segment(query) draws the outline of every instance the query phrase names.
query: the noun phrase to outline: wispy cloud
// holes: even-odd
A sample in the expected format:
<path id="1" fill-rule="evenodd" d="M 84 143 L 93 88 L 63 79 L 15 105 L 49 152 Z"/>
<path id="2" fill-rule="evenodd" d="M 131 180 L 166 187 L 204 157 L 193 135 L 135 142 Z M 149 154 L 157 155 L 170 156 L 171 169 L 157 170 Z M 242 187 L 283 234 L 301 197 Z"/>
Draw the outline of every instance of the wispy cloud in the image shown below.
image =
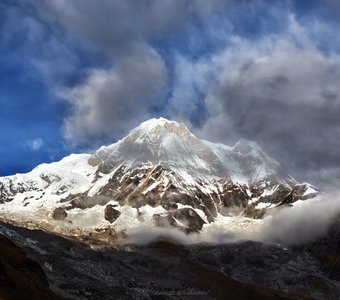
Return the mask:
<path id="1" fill-rule="evenodd" d="M 41 149 L 45 145 L 44 141 L 40 138 L 35 138 L 37 139 L 30 140 L 26 142 L 26 146 L 33 151 L 37 151 Z"/>

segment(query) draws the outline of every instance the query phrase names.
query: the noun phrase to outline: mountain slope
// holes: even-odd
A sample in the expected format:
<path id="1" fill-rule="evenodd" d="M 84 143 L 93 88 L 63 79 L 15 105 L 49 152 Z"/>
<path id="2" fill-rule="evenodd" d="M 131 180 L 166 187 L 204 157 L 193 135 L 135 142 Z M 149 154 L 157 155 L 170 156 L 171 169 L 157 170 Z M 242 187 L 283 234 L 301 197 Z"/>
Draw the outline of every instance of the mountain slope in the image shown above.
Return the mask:
<path id="1" fill-rule="evenodd" d="M 290 174 L 280 167 L 279 163 L 265 154 L 259 146 L 254 143 L 241 140 L 233 147 L 212 143 L 199 139 L 183 124 L 161 118 L 147 121 L 131 131 L 126 137 L 114 144 L 102 147 L 92 154 L 73 154 L 55 163 L 40 165 L 29 173 L 0 178 L 0 217 L 26 226 L 47 227 L 51 230 L 69 234 L 87 233 L 109 228 L 120 231 L 146 224 L 161 226 L 175 226 L 188 232 L 199 231 L 206 224 L 238 214 L 258 219 L 269 209 L 279 205 L 288 204 L 311 197 L 318 192 L 309 184 L 298 184 Z"/>

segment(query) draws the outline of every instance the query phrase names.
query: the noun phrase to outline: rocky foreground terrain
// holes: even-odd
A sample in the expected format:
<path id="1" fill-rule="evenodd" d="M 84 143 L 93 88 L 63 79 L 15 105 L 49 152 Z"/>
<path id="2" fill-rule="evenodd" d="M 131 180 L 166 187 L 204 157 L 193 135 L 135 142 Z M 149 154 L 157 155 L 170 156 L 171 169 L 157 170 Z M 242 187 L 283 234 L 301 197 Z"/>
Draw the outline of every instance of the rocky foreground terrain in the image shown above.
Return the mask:
<path id="1" fill-rule="evenodd" d="M 0 293 L 0 299 L 149 299 L 340 299 L 340 218 L 330 230 L 327 236 L 307 245 L 299 247 L 288 247 L 276 245 L 269 245 L 253 242 L 244 242 L 214 246 L 205 245 L 185 246 L 163 241 L 159 241 L 147 246 L 139 247 L 130 245 L 119 248 L 100 247 L 87 240 L 82 242 L 44 233 L 38 230 L 30 230 L 5 224 L 0 224 L 0 233 L 13 241 L 26 253 L 29 259 L 9 241 L 1 238 L 2 246 L 0 250 L 1 272 L 2 277 Z M 48 284 L 53 292 L 59 296 L 54 296 L 48 288 Z M 5 257 L 9 252 L 12 259 Z M 48 282 L 41 270 L 45 272 Z M 14 248 L 9 250 L 7 245 Z"/>
<path id="2" fill-rule="evenodd" d="M 19 299 L 30 299 L 34 300 L 43 299 L 52 299 L 50 300 L 65 299 L 62 297 L 58 296 L 51 291 L 46 276 L 41 267 L 37 262 L 27 257 L 25 253 L 9 239 L 2 235 L 0 235 L 0 243 L 1 247 L 0 254 L 0 299 L 4 300 Z"/>

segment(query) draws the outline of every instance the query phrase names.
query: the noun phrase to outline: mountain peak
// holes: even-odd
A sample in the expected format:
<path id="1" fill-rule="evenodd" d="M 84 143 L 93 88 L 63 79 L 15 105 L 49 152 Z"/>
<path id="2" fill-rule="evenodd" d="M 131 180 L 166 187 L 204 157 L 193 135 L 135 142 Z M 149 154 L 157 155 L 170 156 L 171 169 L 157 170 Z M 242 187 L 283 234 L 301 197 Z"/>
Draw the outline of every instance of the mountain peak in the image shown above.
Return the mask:
<path id="1" fill-rule="evenodd" d="M 171 124 L 179 126 L 181 124 L 176 121 L 170 120 L 163 117 L 159 117 L 161 118 L 152 118 L 147 120 L 143 122 L 138 126 L 134 129 L 141 128 L 148 128 L 150 129 L 159 126 L 163 127 L 167 125 L 165 124 Z"/>
<path id="2" fill-rule="evenodd" d="M 170 123 L 170 122 L 174 123 L 178 123 L 178 122 L 167 119 L 163 117 L 158 117 L 160 118 L 152 118 L 145 121 L 141 123 L 138 127 L 143 125 L 148 126 L 155 126 L 159 125 L 164 126 L 165 123 Z"/>
<path id="3" fill-rule="evenodd" d="M 140 143 L 146 141 L 156 142 L 158 140 L 164 138 L 169 135 L 184 136 L 192 135 L 191 133 L 184 123 L 179 123 L 175 121 L 171 121 L 162 117 L 157 119 L 156 118 L 150 119 L 142 123 L 137 127 L 130 131 L 130 132 L 123 140 L 123 142 L 135 142 Z"/>
<path id="4" fill-rule="evenodd" d="M 234 146 L 233 148 L 237 151 L 244 152 L 249 152 L 253 150 L 256 150 L 260 152 L 263 152 L 262 148 L 255 142 L 253 141 L 248 140 L 241 138 Z"/>

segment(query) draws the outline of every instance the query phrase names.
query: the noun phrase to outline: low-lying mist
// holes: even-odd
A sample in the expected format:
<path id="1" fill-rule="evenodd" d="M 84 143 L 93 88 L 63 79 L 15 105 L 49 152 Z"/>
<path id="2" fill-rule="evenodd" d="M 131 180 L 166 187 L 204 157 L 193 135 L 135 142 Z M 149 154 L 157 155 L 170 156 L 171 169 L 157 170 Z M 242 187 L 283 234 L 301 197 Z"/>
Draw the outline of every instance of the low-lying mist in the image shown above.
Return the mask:
<path id="1" fill-rule="evenodd" d="M 186 245 L 191 244 L 221 244 L 226 243 L 237 242 L 241 237 L 237 234 L 228 232 L 224 232 L 218 227 L 211 224 L 208 229 L 203 231 L 199 233 L 192 233 L 188 234 L 184 232 L 179 229 L 172 227 L 154 227 L 145 225 L 135 229 L 129 232 L 129 238 L 127 244 L 146 245 L 155 241 L 162 240 L 178 243 Z"/>
<path id="2" fill-rule="evenodd" d="M 171 227 L 159 227 L 143 226 L 130 231 L 127 243 L 141 245 L 145 245 L 158 240 L 166 240 L 186 245 L 191 244 L 223 244 L 249 240 L 267 243 L 273 243 L 290 246 L 295 245 L 301 245 L 315 240 L 327 234 L 328 229 L 340 214 L 340 191 L 334 189 L 327 193 L 321 194 L 316 197 L 293 206 L 288 206 L 271 210 L 260 222 L 254 222 L 254 227 L 251 229 L 248 228 L 244 230 L 241 228 L 238 230 L 229 229 L 227 225 L 223 227 L 218 224 L 213 223 L 205 225 L 202 232 L 188 234 L 178 229 Z M 237 222 L 241 223 L 244 218 L 236 217 L 233 221 L 233 228 L 237 228 Z"/>
<path id="3" fill-rule="evenodd" d="M 340 191 L 334 191 L 320 195 L 313 199 L 305 201 L 304 203 L 290 207 L 286 207 L 273 211 L 265 220 L 266 223 L 258 234 L 256 239 L 266 242 L 277 242 L 288 245 L 299 245 L 314 241 L 316 239 L 326 235 L 329 228 L 335 220 L 340 214 Z"/>

